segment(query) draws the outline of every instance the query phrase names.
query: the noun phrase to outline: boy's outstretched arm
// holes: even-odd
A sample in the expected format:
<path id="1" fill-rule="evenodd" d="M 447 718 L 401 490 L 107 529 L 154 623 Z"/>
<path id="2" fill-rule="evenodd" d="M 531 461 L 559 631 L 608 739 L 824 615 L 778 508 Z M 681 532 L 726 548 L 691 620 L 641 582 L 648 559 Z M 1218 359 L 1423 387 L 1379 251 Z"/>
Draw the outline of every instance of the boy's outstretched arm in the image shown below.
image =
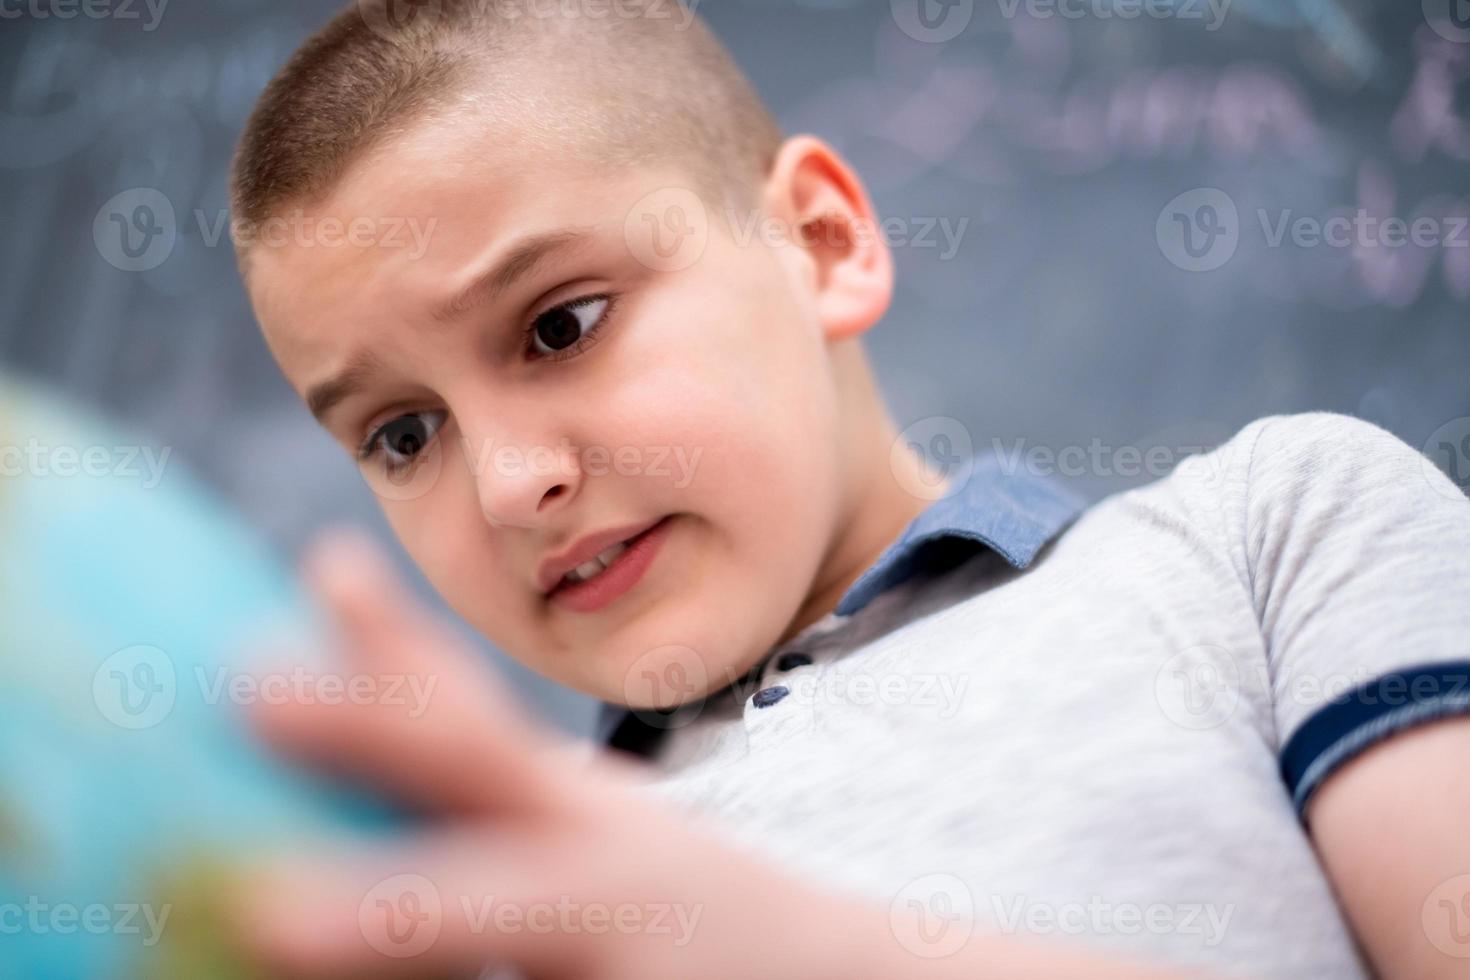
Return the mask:
<path id="1" fill-rule="evenodd" d="M 1465 777 L 1470 754 L 1470 500 L 1418 450 L 1369 422 L 1327 412 L 1260 419 L 1241 480 L 1227 482 L 1224 534 L 1241 545 L 1240 568 L 1261 626 L 1275 713 L 1273 725 L 1288 790 L 1354 933 L 1377 975 L 1388 980 L 1427 980 L 1470 976 L 1470 786 Z"/>
<path id="2" fill-rule="evenodd" d="M 767 861 L 694 829 L 634 791 L 644 769 L 558 738 L 523 715 L 501 689 L 489 667 L 408 598 L 382 556 L 363 539 L 340 537 L 315 551 L 308 574 L 336 623 L 345 671 L 379 677 L 411 676 L 432 693 L 426 704 L 288 702 L 256 705 L 252 719 L 267 742 L 296 757 L 371 784 L 431 817 L 419 835 L 392 848 L 338 855 L 306 854 L 251 873 L 231 903 L 242 945 L 272 975 L 324 977 L 467 975 L 496 963 L 513 964 L 530 977 L 656 980 L 666 978 L 979 977 L 1022 980 L 1075 976 L 1164 980 L 1166 971 L 997 937 L 973 937 L 957 953 L 927 957 L 881 905 L 820 890 Z"/>
<path id="3" fill-rule="evenodd" d="M 1348 763 L 1318 790 L 1308 809 L 1313 839 L 1352 926 L 1382 980 L 1445 980 L 1470 976 L 1470 835 L 1465 832 L 1470 811 L 1470 718 L 1459 717 L 1430 724 L 1399 734 Z"/>

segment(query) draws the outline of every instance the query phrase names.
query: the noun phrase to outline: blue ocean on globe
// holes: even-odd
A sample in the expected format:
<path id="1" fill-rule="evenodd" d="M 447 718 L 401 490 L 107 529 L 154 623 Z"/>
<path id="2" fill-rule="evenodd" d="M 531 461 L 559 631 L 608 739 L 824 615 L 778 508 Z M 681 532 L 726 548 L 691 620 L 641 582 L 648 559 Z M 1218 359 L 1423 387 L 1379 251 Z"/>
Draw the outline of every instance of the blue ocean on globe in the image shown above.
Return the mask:
<path id="1" fill-rule="evenodd" d="M 219 860 L 243 863 L 273 847 L 391 833 L 401 822 L 389 807 L 318 781 L 268 752 L 245 729 L 240 701 L 225 685 L 259 656 L 287 649 L 323 659 L 323 627 L 291 576 L 239 520 L 187 476 L 178 460 L 166 459 L 157 479 L 136 452 L 141 444 L 77 413 L 32 387 L 0 377 L 0 718 L 0 977 L 97 978 L 235 975 L 179 923 L 190 921 L 168 882 L 201 881 L 188 875 Z"/>

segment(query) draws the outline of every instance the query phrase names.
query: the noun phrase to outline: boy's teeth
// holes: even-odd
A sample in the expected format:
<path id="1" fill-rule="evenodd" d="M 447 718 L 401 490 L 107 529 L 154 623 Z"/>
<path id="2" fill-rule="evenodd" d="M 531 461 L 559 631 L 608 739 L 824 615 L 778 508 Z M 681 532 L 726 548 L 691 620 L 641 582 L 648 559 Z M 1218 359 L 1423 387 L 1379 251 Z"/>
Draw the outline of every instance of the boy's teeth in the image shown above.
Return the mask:
<path id="1" fill-rule="evenodd" d="M 579 578 L 584 580 L 591 577 L 604 569 L 604 567 L 598 559 L 592 559 L 580 565 L 574 570 L 574 574 Z"/>
<path id="2" fill-rule="evenodd" d="M 585 562 L 564 576 L 569 581 L 574 583 L 587 580 L 599 574 L 626 548 L 626 544 L 620 542 L 609 547 L 593 559 Z"/>
<path id="3" fill-rule="evenodd" d="M 611 563 L 622 551 L 626 549 L 626 544 L 619 542 L 609 547 L 597 556 L 597 560 L 605 566 Z"/>

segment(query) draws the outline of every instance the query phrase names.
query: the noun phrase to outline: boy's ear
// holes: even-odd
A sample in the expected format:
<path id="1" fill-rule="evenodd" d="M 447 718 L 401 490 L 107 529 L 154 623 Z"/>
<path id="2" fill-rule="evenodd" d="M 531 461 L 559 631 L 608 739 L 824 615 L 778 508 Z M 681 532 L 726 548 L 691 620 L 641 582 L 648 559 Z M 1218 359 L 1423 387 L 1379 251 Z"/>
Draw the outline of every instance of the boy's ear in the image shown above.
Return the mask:
<path id="1" fill-rule="evenodd" d="M 802 273 L 812 290 L 817 312 L 828 340 L 842 340 L 860 335 L 879 320 L 892 301 L 893 271 L 891 255 L 861 181 L 835 150 L 815 136 L 799 135 L 787 139 L 780 148 L 765 185 L 766 211 L 779 222 L 785 234 L 784 251 L 802 264 Z"/>

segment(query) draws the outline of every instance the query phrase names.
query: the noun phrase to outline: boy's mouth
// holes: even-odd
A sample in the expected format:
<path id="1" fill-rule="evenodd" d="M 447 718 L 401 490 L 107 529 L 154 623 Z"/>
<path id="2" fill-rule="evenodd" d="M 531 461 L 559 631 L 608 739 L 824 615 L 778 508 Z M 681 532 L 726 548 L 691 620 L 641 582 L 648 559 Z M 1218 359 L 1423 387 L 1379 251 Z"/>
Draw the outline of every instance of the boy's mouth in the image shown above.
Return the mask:
<path id="1" fill-rule="evenodd" d="M 538 575 L 547 599 L 573 611 L 590 612 L 602 608 L 635 586 L 651 564 L 668 532 L 672 514 L 652 522 L 615 529 L 584 537 L 562 554 L 544 562 Z"/>

